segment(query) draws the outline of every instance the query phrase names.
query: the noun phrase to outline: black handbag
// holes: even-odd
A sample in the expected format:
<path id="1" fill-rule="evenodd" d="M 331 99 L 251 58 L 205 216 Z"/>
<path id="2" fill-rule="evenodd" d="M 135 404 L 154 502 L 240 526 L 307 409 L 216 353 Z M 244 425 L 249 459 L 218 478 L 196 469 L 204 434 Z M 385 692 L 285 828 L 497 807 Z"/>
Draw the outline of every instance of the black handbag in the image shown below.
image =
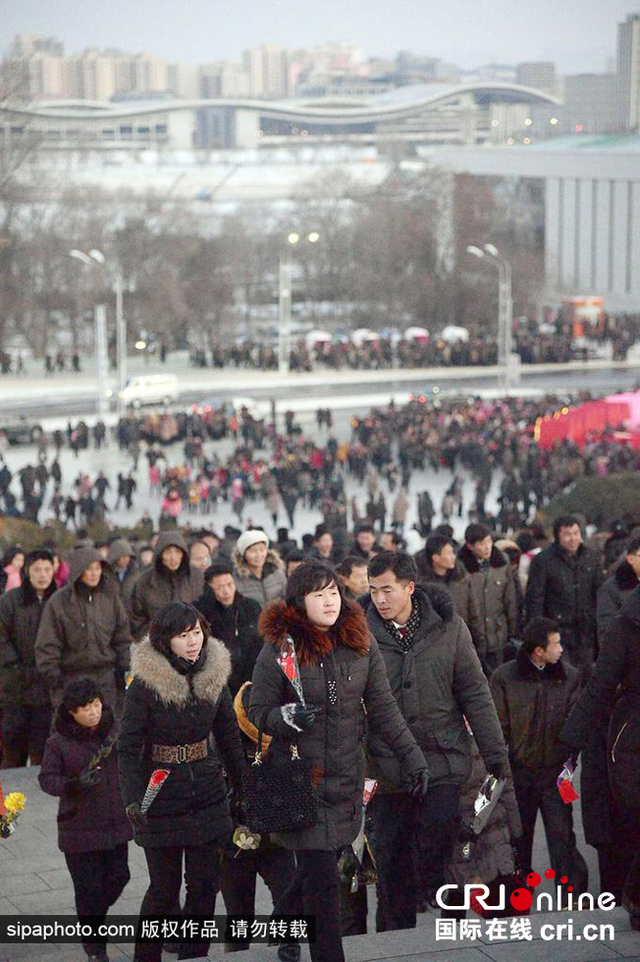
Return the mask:
<path id="1" fill-rule="evenodd" d="M 270 750 L 262 758 L 262 732 L 259 730 L 255 758 L 244 777 L 242 793 L 242 803 L 248 827 L 261 834 L 289 831 L 313 826 L 318 820 L 318 801 L 312 785 L 310 765 L 300 757 L 295 741 L 290 743 L 290 755 L 279 756 Z"/>

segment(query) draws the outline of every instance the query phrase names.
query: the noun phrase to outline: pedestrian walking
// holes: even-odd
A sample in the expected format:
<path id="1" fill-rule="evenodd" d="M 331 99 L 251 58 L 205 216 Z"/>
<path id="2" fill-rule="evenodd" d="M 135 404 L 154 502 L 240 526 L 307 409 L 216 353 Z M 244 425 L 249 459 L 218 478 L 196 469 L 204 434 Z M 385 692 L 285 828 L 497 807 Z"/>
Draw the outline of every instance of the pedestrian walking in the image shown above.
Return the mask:
<path id="1" fill-rule="evenodd" d="M 177 601 L 164 606 L 151 621 L 148 634 L 134 649 L 132 668 L 134 679 L 127 691 L 119 743 L 119 759 L 122 794 L 136 841 L 144 850 L 150 882 L 140 909 L 140 917 L 176 915 L 184 871 L 186 883 L 185 917 L 213 918 L 219 882 L 220 847 L 229 841 L 232 829 L 225 770 L 231 787 L 240 787 L 244 771 L 244 756 L 228 685 L 232 659 L 223 644 L 210 636 L 206 624 L 194 606 Z M 169 769 L 168 776 L 146 815 L 141 806 L 150 776 L 156 768 Z M 162 936 L 155 941 L 136 943 L 134 962 L 161 962 Z M 192 958 L 207 955 L 208 941 L 198 943 L 183 941 L 178 958 Z"/>
<path id="2" fill-rule="evenodd" d="M 297 870 L 275 912 L 290 915 L 310 914 L 316 916 L 316 942 L 309 945 L 312 962 L 344 962 L 341 938 L 337 854 L 352 843 L 358 833 L 364 780 L 364 760 L 361 743 L 365 723 L 381 740 L 409 790 L 421 796 L 427 787 L 426 763 L 399 711 L 389 687 L 378 646 L 369 633 L 361 608 L 345 601 L 332 569 L 318 560 L 306 560 L 290 575 L 284 600 L 270 605 L 261 616 L 260 627 L 266 642 L 254 670 L 249 717 L 257 729 L 273 736 L 270 751 L 282 758 L 289 757 L 291 743 L 316 774 L 315 789 L 320 801 L 317 821 L 311 826 L 276 833 L 275 841 L 296 853 Z M 301 703 L 277 660 L 288 648 L 290 637 L 295 649 L 305 704 Z"/>

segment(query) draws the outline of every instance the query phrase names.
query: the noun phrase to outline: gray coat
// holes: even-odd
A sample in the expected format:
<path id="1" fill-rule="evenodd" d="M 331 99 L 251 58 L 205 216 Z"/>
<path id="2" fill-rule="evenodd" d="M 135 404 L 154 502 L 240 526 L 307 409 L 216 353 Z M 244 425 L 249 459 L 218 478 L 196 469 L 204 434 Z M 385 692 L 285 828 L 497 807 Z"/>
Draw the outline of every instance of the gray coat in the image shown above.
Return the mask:
<path id="1" fill-rule="evenodd" d="M 482 569 L 474 555 L 465 545 L 460 551 L 458 557 L 470 575 L 480 606 L 480 614 L 483 630 L 483 641 L 479 650 L 480 655 L 502 652 L 509 638 L 518 636 L 518 606 L 514 579 L 507 559 L 497 548 L 493 548 L 488 567 Z"/>
<path id="2" fill-rule="evenodd" d="M 434 571 L 424 549 L 414 556 L 419 572 L 419 581 L 423 584 L 433 583 L 441 585 L 449 591 L 454 605 L 455 611 L 463 620 L 469 629 L 473 640 L 478 650 L 483 650 L 483 624 L 475 586 L 470 576 L 461 562 L 456 562 L 456 567 L 444 577 L 439 577 Z"/>
<path id="3" fill-rule="evenodd" d="M 298 700 L 294 689 L 277 663 L 278 654 L 289 635 L 294 639 L 306 704 L 324 707 L 314 726 L 297 737 L 300 756 L 310 763 L 315 774 L 314 782 L 320 803 L 318 821 L 313 827 L 277 834 L 277 841 L 288 849 L 335 851 L 353 842 L 360 828 L 365 768 L 363 746 L 366 725 L 396 764 L 399 778 L 408 784 L 410 775 L 426 765 L 425 759 L 404 721 L 391 692 L 378 646 L 368 631 L 364 615 L 359 606 L 345 603 L 342 622 L 335 628 L 334 645 L 330 636 L 313 627 L 297 609 L 280 602 L 270 606 L 261 616 L 260 627 L 266 642 L 254 669 L 249 718 L 256 727 L 270 734 L 280 727 L 280 706 Z M 277 735 L 270 745 L 276 753 L 289 753 L 289 741 Z M 335 682 L 336 699 L 329 697 L 329 682 Z"/>
<path id="4" fill-rule="evenodd" d="M 251 571 L 243 557 L 236 552 L 234 554 L 234 563 L 235 567 L 234 578 L 239 592 L 246 598 L 251 598 L 259 602 L 262 608 L 266 607 L 271 601 L 283 600 L 286 583 L 286 574 L 284 564 L 277 553 L 269 548 L 261 579 L 257 578 Z"/>
<path id="5" fill-rule="evenodd" d="M 430 775 L 430 784 L 449 783 L 460 784 L 470 776 L 470 741 L 463 716 L 467 717 L 488 770 L 507 757 L 507 752 L 493 701 L 468 629 L 460 617 L 456 615 L 448 592 L 440 586 L 429 585 L 415 590 L 416 601 L 420 605 L 421 619 L 412 645 L 406 654 L 389 631 L 373 604 L 368 608 L 367 621 L 383 656 L 391 689 L 418 745 L 426 754 Z M 377 732 L 371 731 L 367 738 L 369 774 L 379 780 L 378 791 L 402 791 L 399 765 Z"/>

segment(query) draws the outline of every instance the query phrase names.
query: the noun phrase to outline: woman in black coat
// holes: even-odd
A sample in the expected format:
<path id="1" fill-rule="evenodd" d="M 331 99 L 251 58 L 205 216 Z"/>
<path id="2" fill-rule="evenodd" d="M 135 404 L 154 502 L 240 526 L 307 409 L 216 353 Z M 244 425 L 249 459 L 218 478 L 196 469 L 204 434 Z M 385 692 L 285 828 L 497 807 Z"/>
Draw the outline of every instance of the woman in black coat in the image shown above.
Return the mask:
<path id="1" fill-rule="evenodd" d="M 126 809 L 133 825 L 135 841 L 144 848 L 151 881 L 140 910 L 141 917 L 175 915 L 179 900 L 184 860 L 186 887 L 185 916 L 213 917 L 218 884 L 219 847 L 230 840 L 232 828 L 223 763 L 233 786 L 240 784 L 244 770 L 244 756 L 227 682 L 231 668 L 230 655 L 220 641 L 209 637 L 206 625 L 193 605 L 175 601 L 162 608 L 151 622 L 149 636 L 136 646 L 132 664 L 134 679 L 127 691 L 119 745 L 120 778 Z M 145 814 L 141 807 L 150 776 L 155 769 L 167 769 L 170 773 Z M 136 944 L 134 959 L 138 962 L 160 962 L 162 941 Z M 182 942 L 180 960 L 206 955 L 208 942 L 194 943 Z M 210 735 L 214 735 L 215 747 L 210 747 Z"/>
<path id="2" fill-rule="evenodd" d="M 635 589 L 624 604 L 620 613 L 600 643 L 600 653 L 589 682 L 583 690 L 562 731 L 561 738 L 576 753 L 589 745 L 596 730 L 608 725 L 607 754 L 609 785 L 617 805 L 618 833 L 623 835 L 631 862 L 623 888 L 623 903 L 629 912 L 632 927 L 640 931 L 640 602 L 640 588 Z"/>
<path id="3" fill-rule="evenodd" d="M 93 922 L 103 922 L 109 908 L 116 902 L 129 880 L 128 841 L 133 837 L 120 793 L 116 748 L 117 732 L 113 712 L 109 706 L 103 705 L 101 692 L 92 679 L 79 679 L 68 685 L 56 717 L 55 730 L 46 743 L 39 781 L 43 791 L 60 798 L 58 817 L 58 846 L 64 854 L 73 881 L 78 917 L 90 916 Z M 89 961 L 107 962 L 106 940 L 83 942 Z"/>
<path id="4" fill-rule="evenodd" d="M 274 836 L 279 844 L 296 852 L 297 870 L 279 906 L 276 914 L 316 916 L 316 941 L 310 945 L 311 958 L 320 962 L 342 962 L 337 854 L 353 842 L 361 826 L 364 773 L 363 740 L 366 726 L 382 738 L 388 751 L 399 760 L 408 791 L 421 795 L 427 792 L 426 760 L 408 729 L 389 686 L 383 660 L 359 606 L 345 601 L 333 570 L 321 562 L 309 558 L 292 573 L 287 581 L 285 601 L 273 603 L 261 616 L 260 627 L 266 641 L 254 671 L 249 718 L 258 729 L 273 736 L 269 751 L 288 759 L 292 742 L 296 743 L 301 757 L 310 764 L 319 804 L 317 822 L 308 828 L 294 828 Z M 289 638 L 293 639 L 306 707 L 301 704 L 295 689 L 278 663 L 278 657 L 289 649 Z"/>

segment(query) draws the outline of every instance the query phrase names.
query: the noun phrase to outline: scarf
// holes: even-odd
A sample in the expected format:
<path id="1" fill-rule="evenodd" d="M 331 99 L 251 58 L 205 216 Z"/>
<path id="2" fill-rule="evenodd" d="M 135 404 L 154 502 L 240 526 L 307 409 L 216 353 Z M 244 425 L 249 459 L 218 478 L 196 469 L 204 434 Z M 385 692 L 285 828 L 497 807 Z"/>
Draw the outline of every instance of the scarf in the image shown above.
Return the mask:
<path id="1" fill-rule="evenodd" d="M 407 651 L 411 648 L 416 633 L 420 624 L 420 607 L 414 595 L 412 598 L 412 609 L 411 614 L 405 625 L 400 629 L 396 626 L 392 620 L 384 621 L 384 626 L 387 631 L 397 642 L 403 651 Z"/>

